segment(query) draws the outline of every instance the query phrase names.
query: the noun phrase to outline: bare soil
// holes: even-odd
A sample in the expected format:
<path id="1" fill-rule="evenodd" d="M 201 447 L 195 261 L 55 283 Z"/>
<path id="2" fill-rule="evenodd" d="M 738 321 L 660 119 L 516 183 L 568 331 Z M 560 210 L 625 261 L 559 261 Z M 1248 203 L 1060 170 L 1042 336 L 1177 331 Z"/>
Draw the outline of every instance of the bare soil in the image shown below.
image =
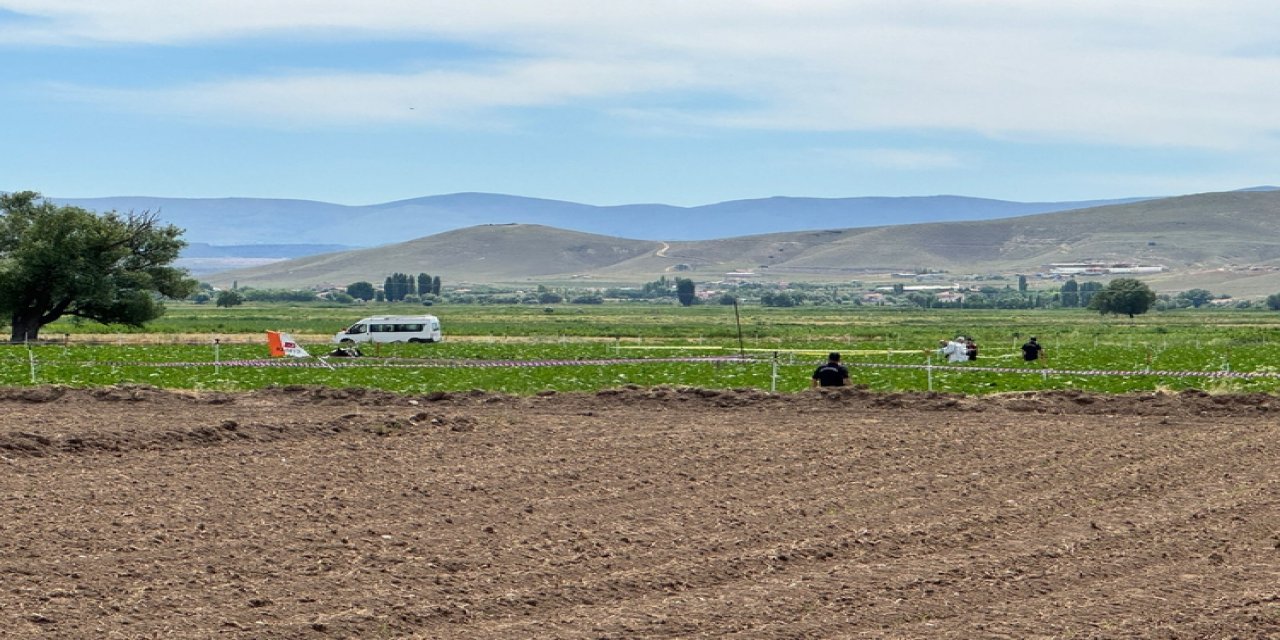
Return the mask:
<path id="1" fill-rule="evenodd" d="M 20 638 L 754 638 L 1280 638 L 1280 400 L 1272 396 L 1213 396 L 1198 392 L 1110 397 L 1066 392 L 969 397 L 938 394 L 884 395 L 854 389 L 798 394 L 663 388 L 517 398 L 476 393 L 405 396 L 367 390 L 288 387 L 241 394 L 168 392 L 144 386 L 85 390 L 43 387 L 0 391 L 0 636 Z"/>

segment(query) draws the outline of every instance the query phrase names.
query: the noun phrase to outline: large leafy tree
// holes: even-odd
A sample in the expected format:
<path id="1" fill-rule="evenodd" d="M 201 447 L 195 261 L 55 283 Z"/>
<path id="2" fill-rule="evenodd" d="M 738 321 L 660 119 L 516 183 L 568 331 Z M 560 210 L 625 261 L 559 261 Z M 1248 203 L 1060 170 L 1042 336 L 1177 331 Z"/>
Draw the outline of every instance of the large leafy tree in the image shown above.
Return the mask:
<path id="1" fill-rule="evenodd" d="M 1076 307 L 1080 305 L 1079 286 L 1077 281 L 1073 279 L 1069 279 L 1060 287 L 1062 307 Z"/>
<path id="2" fill-rule="evenodd" d="M 1096 310 L 1103 314 L 1125 314 L 1131 318 L 1138 314 L 1146 313 L 1156 300 L 1156 295 L 1149 286 L 1139 280 L 1131 278 L 1117 278 L 1108 283 L 1106 287 L 1094 294 L 1089 303 L 1089 308 Z"/>
<path id="3" fill-rule="evenodd" d="M 1093 296 L 1104 289 L 1104 285 L 1098 281 L 1082 282 L 1079 287 L 1079 306 L 1091 308 L 1090 305 Z"/>
<path id="4" fill-rule="evenodd" d="M 1208 303 L 1213 299 L 1213 294 L 1208 290 L 1200 288 L 1195 288 L 1187 291 L 1181 292 L 1177 295 L 1177 298 L 1184 301 L 1191 306 L 1195 308 L 1199 308 Z"/>
<path id="5" fill-rule="evenodd" d="M 243 304 L 245 300 L 245 296 L 238 291 L 234 290 L 223 290 L 216 295 L 215 306 L 222 308 L 228 308 Z"/>
<path id="6" fill-rule="evenodd" d="M 0 315 L 10 318 L 12 343 L 36 339 L 42 327 L 66 315 L 107 324 L 118 323 L 139 327 L 165 312 L 160 297 L 183 298 L 195 291 L 198 283 L 183 270 L 171 266 L 186 243 L 181 238 L 182 229 L 162 223 L 150 212 L 122 214 L 111 212 L 100 215 L 78 207 L 56 205 L 31 191 L 0 194 Z"/>
<path id="7" fill-rule="evenodd" d="M 678 278 L 676 282 L 677 297 L 681 305 L 685 306 L 689 306 L 695 303 L 696 299 L 696 287 L 694 282 L 690 279 Z"/>
<path id="8" fill-rule="evenodd" d="M 384 289 L 386 300 L 390 302 L 403 301 L 407 295 L 415 293 L 415 279 L 408 274 L 397 272 L 386 278 L 384 284 Z"/>
<path id="9" fill-rule="evenodd" d="M 365 281 L 358 281 L 348 285 L 345 292 L 354 298 L 363 300 L 367 302 L 373 300 L 376 296 L 376 289 L 372 283 Z"/>

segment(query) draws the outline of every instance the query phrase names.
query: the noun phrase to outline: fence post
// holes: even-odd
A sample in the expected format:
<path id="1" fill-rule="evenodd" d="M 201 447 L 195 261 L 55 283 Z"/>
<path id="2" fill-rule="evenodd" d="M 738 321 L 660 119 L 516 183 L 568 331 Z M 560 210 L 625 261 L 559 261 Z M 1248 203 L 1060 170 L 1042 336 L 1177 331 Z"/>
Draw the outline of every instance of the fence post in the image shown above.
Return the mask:
<path id="1" fill-rule="evenodd" d="M 220 375 L 220 338 L 214 338 L 214 355 L 215 371 L 215 375 Z"/>
<path id="2" fill-rule="evenodd" d="M 927 387 L 928 391 L 933 392 L 932 357 L 931 355 L 927 357 L 926 369 L 927 375 Z"/>
<path id="3" fill-rule="evenodd" d="M 771 389 L 771 392 L 776 392 L 778 365 L 778 352 L 774 350 L 772 360 Z"/>
<path id="4" fill-rule="evenodd" d="M 36 363 L 32 346 L 30 339 L 28 338 L 25 342 L 27 347 L 29 360 L 30 381 L 33 385 L 37 383 Z"/>

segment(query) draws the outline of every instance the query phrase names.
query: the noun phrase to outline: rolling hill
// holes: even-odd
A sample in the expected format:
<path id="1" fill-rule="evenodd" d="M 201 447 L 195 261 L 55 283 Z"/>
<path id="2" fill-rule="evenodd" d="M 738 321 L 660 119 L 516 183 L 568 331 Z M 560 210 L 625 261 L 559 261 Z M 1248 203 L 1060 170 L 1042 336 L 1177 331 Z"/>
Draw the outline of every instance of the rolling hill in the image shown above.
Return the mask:
<path id="1" fill-rule="evenodd" d="M 760 234 L 808 229 L 863 227 L 883 224 L 990 219 L 1074 209 L 1137 200 L 1027 203 L 956 196 L 904 197 L 810 198 L 782 197 L 732 201 L 694 207 L 648 204 L 597 206 L 562 201 L 483 193 L 459 193 L 362 206 L 350 206 L 303 200 L 240 198 L 199 199 L 136 197 L 73 199 L 52 198 L 56 202 L 98 211 L 156 211 L 164 221 L 185 229 L 188 242 L 218 245 L 287 244 L 337 244 L 360 247 L 378 246 L 482 224 L 513 223 L 542 225 L 604 235 L 651 240 L 706 240 L 732 235 Z"/>
<path id="2" fill-rule="evenodd" d="M 624 239 L 534 225 L 505 224 L 476 226 L 380 247 L 323 254 L 216 274 L 209 281 L 225 286 L 237 281 L 240 285 L 264 287 L 299 287 L 319 285 L 344 285 L 361 280 L 380 282 L 393 272 L 447 274 L 451 281 L 496 282 L 594 272 L 657 250 L 661 242 Z"/>
<path id="3" fill-rule="evenodd" d="M 548 282 L 587 277 L 602 282 L 642 282 L 675 272 L 703 281 L 720 280 L 726 272 L 748 270 L 769 278 L 847 280 L 863 273 L 928 269 L 959 273 L 1035 273 L 1049 263 L 1092 260 L 1166 265 L 1171 270 L 1152 279 L 1170 289 L 1187 279 L 1216 283 L 1212 290 L 1231 293 L 1231 282 L 1252 282 L 1243 296 L 1280 291 L 1280 278 L 1269 269 L 1280 266 L 1280 191 L 1236 191 L 1195 195 L 993 220 L 894 225 L 736 236 L 711 240 L 677 241 L 634 240 L 527 224 L 475 226 L 381 247 L 313 256 L 217 274 L 209 280 L 222 287 L 233 283 L 264 287 L 295 287 L 328 284 L 344 285 L 357 280 L 379 281 L 392 272 L 439 274 L 450 282 Z"/>

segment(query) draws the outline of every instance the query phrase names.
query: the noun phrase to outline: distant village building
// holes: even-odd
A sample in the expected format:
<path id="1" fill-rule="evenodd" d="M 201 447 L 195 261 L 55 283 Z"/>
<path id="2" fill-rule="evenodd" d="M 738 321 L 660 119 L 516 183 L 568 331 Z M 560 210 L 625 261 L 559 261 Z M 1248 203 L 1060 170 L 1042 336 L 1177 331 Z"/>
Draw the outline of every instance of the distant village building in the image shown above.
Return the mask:
<path id="1" fill-rule="evenodd" d="M 1142 265 L 1131 263 L 1111 263 L 1096 261 L 1064 263 L 1054 263 L 1047 265 L 1049 273 L 1053 275 L 1098 275 L 1160 273 L 1166 271 L 1167 267 L 1160 265 Z"/>
<path id="2" fill-rule="evenodd" d="M 914 280 L 918 282 L 938 282 L 948 280 L 948 274 L 936 273 L 927 273 L 925 274 L 918 274 L 914 276 Z"/>
<path id="3" fill-rule="evenodd" d="M 959 285 L 908 285 L 902 287 L 902 291 L 907 292 L 928 292 L 953 291 L 961 289 Z M 892 292 L 896 289 L 894 285 L 877 286 L 875 291 Z"/>

